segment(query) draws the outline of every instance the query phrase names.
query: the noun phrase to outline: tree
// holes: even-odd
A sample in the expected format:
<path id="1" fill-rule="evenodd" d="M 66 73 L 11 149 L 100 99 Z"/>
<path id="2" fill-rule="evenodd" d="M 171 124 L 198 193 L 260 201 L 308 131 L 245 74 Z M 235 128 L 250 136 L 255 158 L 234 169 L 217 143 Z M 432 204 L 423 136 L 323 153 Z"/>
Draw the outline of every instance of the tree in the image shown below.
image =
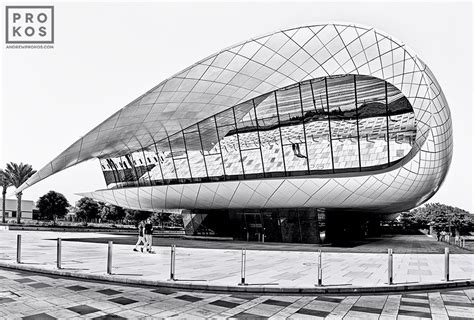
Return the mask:
<path id="1" fill-rule="evenodd" d="M 121 207 L 110 204 L 102 204 L 100 216 L 103 221 L 115 221 L 113 222 L 121 221 L 125 218 L 126 214 L 126 211 Z"/>
<path id="2" fill-rule="evenodd" d="M 126 215 L 125 220 L 126 220 L 130 223 L 137 225 L 138 225 L 139 222 L 145 220 L 150 217 L 151 217 L 152 213 L 152 212 L 137 210 L 126 209 Z"/>
<path id="3" fill-rule="evenodd" d="M 99 215 L 100 210 L 98 202 L 97 202 L 91 198 L 86 197 L 82 197 L 76 204 L 77 209 L 76 214 L 78 219 L 87 222 L 97 219 Z"/>
<path id="4" fill-rule="evenodd" d="M 184 227 L 184 223 L 183 221 L 182 214 L 178 213 L 172 213 L 170 217 L 170 219 L 174 227 Z"/>
<path id="5" fill-rule="evenodd" d="M 50 191 L 44 195 L 40 197 L 36 205 L 38 207 L 41 219 L 54 220 L 64 217 L 68 212 L 69 203 L 63 194 L 54 191 Z"/>
<path id="6" fill-rule="evenodd" d="M 5 223 L 6 221 L 6 194 L 8 187 L 12 186 L 11 185 L 11 182 L 9 177 L 7 173 L 1 169 L 0 170 L 0 178 L 2 186 L 2 223 Z"/>
<path id="7" fill-rule="evenodd" d="M 22 163 L 18 164 L 11 162 L 7 164 L 5 171 L 9 178 L 12 185 L 17 189 L 25 182 L 34 174 L 36 173 L 36 170 L 33 170 L 32 166 L 28 164 L 24 164 Z M 21 208 L 22 192 L 16 192 L 17 202 L 17 223 L 19 224 L 21 221 Z"/>
<path id="8" fill-rule="evenodd" d="M 163 212 L 157 212 L 153 213 L 152 218 L 153 222 L 156 224 L 162 225 L 166 223 L 171 222 L 171 213 L 162 211 Z"/>
<path id="9" fill-rule="evenodd" d="M 446 231 L 453 235 L 456 231 L 462 233 L 470 231 L 474 229 L 474 219 L 472 214 L 462 209 L 438 203 L 428 203 L 423 206 L 412 210 L 408 213 L 402 213 L 400 217 L 400 221 L 405 228 L 422 228 L 432 226 L 436 232 Z"/>

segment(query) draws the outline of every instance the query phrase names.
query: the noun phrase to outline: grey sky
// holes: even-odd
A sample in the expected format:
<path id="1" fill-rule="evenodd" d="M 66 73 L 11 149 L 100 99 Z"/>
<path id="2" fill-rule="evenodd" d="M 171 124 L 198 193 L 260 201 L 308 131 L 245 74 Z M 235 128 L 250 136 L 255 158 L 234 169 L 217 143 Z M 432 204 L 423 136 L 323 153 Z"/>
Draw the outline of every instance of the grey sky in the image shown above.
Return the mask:
<path id="1" fill-rule="evenodd" d="M 48 50 L 20 49 L 2 49 L 2 89 L 0 166 L 4 168 L 5 162 L 27 162 L 39 169 L 84 134 L 135 98 L 165 79 L 197 61 L 223 48 L 259 35 L 294 26 L 332 22 L 350 22 L 374 27 L 389 34 L 411 47 L 429 66 L 437 78 L 448 100 L 452 114 L 454 131 L 454 157 L 445 183 L 430 201 L 447 203 L 472 211 L 472 7 L 471 3 L 433 2 L 363 3 L 359 2 L 313 3 L 243 3 L 194 2 L 188 3 L 93 3 L 59 3 L 55 4 L 55 48 Z M 73 193 L 94 190 L 106 187 L 97 159 L 66 170 L 39 183 L 24 192 L 24 198 L 34 200 L 51 189 L 61 192 L 73 203 L 79 198 Z M 4 34 L 3 11 L 0 34 Z M 20 4 L 12 1 L 6 4 Z"/>

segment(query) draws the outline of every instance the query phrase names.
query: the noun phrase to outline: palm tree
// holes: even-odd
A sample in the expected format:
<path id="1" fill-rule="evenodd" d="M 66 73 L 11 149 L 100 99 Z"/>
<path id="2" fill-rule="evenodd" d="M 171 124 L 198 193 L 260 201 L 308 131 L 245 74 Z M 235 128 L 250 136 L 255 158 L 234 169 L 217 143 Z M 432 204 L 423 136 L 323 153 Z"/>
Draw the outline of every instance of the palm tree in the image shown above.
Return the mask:
<path id="1" fill-rule="evenodd" d="M 1 169 L 0 170 L 0 181 L 2 188 L 2 223 L 6 222 L 6 196 L 7 188 L 11 186 L 11 182 L 6 172 Z"/>
<path id="2" fill-rule="evenodd" d="M 31 165 L 22 163 L 18 164 L 11 162 L 7 164 L 5 171 L 9 178 L 12 185 L 18 188 L 31 176 L 36 172 Z M 19 192 L 16 194 L 17 198 L 17 223 L 19 224 L 21 220 L 21 204 L 22 192 Z"/>

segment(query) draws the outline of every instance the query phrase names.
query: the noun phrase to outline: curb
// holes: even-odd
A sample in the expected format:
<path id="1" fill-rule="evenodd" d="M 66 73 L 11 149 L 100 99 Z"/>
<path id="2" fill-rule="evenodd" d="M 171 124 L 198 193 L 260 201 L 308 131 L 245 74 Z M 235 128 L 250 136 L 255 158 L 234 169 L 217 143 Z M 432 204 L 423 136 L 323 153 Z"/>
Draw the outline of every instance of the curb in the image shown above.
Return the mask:
<path id="1" fill-rule="evenodd" d="M 372 287 L 356 286 L 341 286 L 301 287 L 283 287 L 277 288 L 269 286 L 254 286 L 250 285 L 242 286 L 211 285 L 191 283 L 182 283 L 171 281 L 157 281 L 151 280 L 129 279 L 112 275 L 100 274 L 89 274 L 64 270 L 49 270 L 38 267 L 26 265 L 0 262 L 0 267 L 10 269 L 27 271 L 72 278 L 92 280 L 123 284 L 173 288 L 174 289 L 194 290 L 220 292 L 242 293 L 263 294 L 296 294 L 301 295 L 324 294 L 341 294 L 380 293 L 392 293 L 413 291 L 447 289 L 469 287 L 474 287 L 474 280 L 455 280 L 447 282 L 419 283 L 407 284 L 405 283 Z"/>

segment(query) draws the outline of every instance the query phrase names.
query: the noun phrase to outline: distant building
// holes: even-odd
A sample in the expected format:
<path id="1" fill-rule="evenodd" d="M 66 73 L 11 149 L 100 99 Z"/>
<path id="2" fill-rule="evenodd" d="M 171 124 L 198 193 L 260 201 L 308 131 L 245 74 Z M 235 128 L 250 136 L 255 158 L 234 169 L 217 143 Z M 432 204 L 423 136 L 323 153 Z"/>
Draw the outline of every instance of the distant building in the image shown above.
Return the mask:
<path id="1" fill-rule="evenodd" d="M 22 200 L 22 207 L 21 205 L 22 212 L 22 216 L 21 214 L 22 219 L 33 219 L 33 210 L 36 209 L 34 201 L 30 200 Z M 17 200 L 15 199 L 6 199 L 5 205 L 6 209 L 6 219 L 16 219 L 17 215 Z M 2 200 L 2 198 L 0 198 L 0 203 Z M 0 217 L 1 215 L 3 213 L 0 213 Z"/>

